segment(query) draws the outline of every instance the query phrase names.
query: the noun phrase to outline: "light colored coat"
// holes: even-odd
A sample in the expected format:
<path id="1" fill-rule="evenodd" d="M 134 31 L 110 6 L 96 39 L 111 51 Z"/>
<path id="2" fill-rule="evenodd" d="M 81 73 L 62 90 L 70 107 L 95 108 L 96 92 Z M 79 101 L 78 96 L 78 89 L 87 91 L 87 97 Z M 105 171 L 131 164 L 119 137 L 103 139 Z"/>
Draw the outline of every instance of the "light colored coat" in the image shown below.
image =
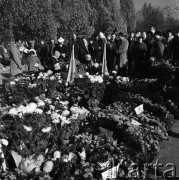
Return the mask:
<path id="1" fill-rule="evenodd" d="M 11 76 L 14 76 L 18 74 L 22 73 L 22 69 L 20 68 L 22 68 L 21 59 L 21 55 L 19 50 L 17 46 L 16 45 L 12 45 L 10 50 L 11 54 L 10 70 Z"/>
<path id="2" fill-rule="evenodd" d="M 127 52 L 129 44 L 128 40 L 124 38 L 124 40 L 123 38 L 120 46 L 119 49 L 120 60 L 119 63 L 119 67 L 122 68 L 125 64 L 126 66 L 127 60 L 128 62 L 127 56 Z"/>

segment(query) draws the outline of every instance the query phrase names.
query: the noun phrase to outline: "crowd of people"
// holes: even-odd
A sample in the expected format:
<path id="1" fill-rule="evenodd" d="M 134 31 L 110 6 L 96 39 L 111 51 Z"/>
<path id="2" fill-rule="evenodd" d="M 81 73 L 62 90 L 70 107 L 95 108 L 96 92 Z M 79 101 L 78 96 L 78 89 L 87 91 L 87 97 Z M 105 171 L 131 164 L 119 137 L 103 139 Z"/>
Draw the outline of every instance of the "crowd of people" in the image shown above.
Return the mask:
<path id="1" fill-rule="evenodd" d="M 71 55 L 73 44 L 74 46 L 74 55 L 76 60 L 83 64 L 88 68 L 91 67 L 98 68 L 102 66 L 103 59 L 104 45 L 106 42 L 106 57 L 107 67 L 110 74 L 113 70 L 117 71 L 119 75 L 124 76 L 129 76 L 134 73 L 139 76 L 143 76 L 144 74 L 149 73 L 148 70 L 151 63 L 156 62 L 162 62 L 168 60 L 179 60 L 179 54 L 178 50 L 179 46 L 179 30 L 175 34 L 169 29 L 166 34 L 159 31 L 156 31 L 155 27 L 151 27 L 149 31 L 143 32 L 131 32 L 128 37 L 121 32 L 117 34 L 115 33 L 106 36 L 102 33 L 96 34 L 89 39 L 82 37 L 78 38 L 76 34 L 73 34 L 71 39 L 64 39 L 63 37 L 59 37 L 56 44 L 55 39 L 50 39 L 49 43 L 42 39 L 39 44 L 33 40 L 28 42 L 17 39 L 15 40 L 14 44 L 11 45 L 9 53 L 10 67 L 11 76 L 16 76 L 22 74 L 24 67 L 30 72 L 42 70 L 46 71 L 51 70 L 55 72 L 60 70 L 61 63 L 65 62 L 69 62 Z M 0 55 L 1 65 L 5 54 L 7 54 L 7 50 L 1 44 L 0 51 Z"/>

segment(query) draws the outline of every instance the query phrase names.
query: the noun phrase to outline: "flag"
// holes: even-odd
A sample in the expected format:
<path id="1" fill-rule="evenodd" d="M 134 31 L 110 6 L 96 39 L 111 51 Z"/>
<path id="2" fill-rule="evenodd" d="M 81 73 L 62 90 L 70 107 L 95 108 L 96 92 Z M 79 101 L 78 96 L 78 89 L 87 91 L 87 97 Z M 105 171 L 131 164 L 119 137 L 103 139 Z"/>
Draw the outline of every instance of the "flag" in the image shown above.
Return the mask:
<path id="1" fill-rule="evenodd" d="M 102 70 L 102 76 L 107 73 L 108 73 L 107 65 L 106 56 L 106 43 L 105 41 L 104 46 L 103 57 Z"/>
<path id="2" fill-rule="evenodd" d="M 73 82 L 75 77 L 76 69 L 76 65 L 74 51 L 74 46 L 73 44 L 71 55 L 70 63 L 68 75 L 67 80 L 67 82 Z"/>

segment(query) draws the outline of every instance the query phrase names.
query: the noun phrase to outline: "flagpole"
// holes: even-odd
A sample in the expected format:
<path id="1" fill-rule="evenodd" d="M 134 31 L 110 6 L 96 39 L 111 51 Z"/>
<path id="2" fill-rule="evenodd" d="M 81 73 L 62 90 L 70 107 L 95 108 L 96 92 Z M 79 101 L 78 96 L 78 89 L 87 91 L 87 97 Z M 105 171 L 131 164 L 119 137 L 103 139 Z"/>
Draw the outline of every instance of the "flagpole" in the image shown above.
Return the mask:
<path id="1" fill-rule="evenodd" d="M 103 58 L 102 71 L 102 76 L 104 76 L 104 74 L 108 73 L 107 65 L 106 56 L 106 38 L 104 44 Z"/>
<path id="2" fill-rule="evenodd" d="M 74 46 L 73 44 L 72 49 L 71 56 L 69 70 L 68 75 L 67 82 L 73 82 L 75 77 L 76 67 L 75 59 L 74 52 Z"/>

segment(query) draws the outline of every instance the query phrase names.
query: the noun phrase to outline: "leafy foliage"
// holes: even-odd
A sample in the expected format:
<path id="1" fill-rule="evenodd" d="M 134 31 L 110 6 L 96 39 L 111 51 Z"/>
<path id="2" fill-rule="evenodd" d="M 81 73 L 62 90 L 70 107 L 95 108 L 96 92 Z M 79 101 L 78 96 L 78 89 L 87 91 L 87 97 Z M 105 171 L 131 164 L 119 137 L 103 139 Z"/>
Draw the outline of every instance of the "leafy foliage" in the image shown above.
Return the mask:
<path id="1" fill-rule="evenodd" d="M 125 1 L 112 0 L 102 0 L 98 1 L 90 0 L 73 0 L 75 1 L 67 0 L 30 0 L 32 1 L 24 0 L 21 1 L 17 0 L 0 0 L 1 9 L 0 10 L 1 19 L 0 22 L 0 31 L 5 39 L 12 39 L 14 35 L 16 37 L 22 37 L 26 39 L 30 39 L 34 38 L 38 39 L 43 38 L 56 38 L 58 34 L 66 37 L 72 34 L 72 33 L 76 33 L 81 36 L 85 36 L 89 37 L 93 34 L 95 30 L 99 31 L 103 31 L 105 33 L 110 33 L 114 31 L 126 31 L 129 27 L 134 21 L 135 22 L 133 18 L 135 18 L 134 13 L 133 0 L 126 4 Z M 125 8 L 129 9 L 127 15 L 125 14 L 126 10 L 122 12 L 121 9 Z"/>

